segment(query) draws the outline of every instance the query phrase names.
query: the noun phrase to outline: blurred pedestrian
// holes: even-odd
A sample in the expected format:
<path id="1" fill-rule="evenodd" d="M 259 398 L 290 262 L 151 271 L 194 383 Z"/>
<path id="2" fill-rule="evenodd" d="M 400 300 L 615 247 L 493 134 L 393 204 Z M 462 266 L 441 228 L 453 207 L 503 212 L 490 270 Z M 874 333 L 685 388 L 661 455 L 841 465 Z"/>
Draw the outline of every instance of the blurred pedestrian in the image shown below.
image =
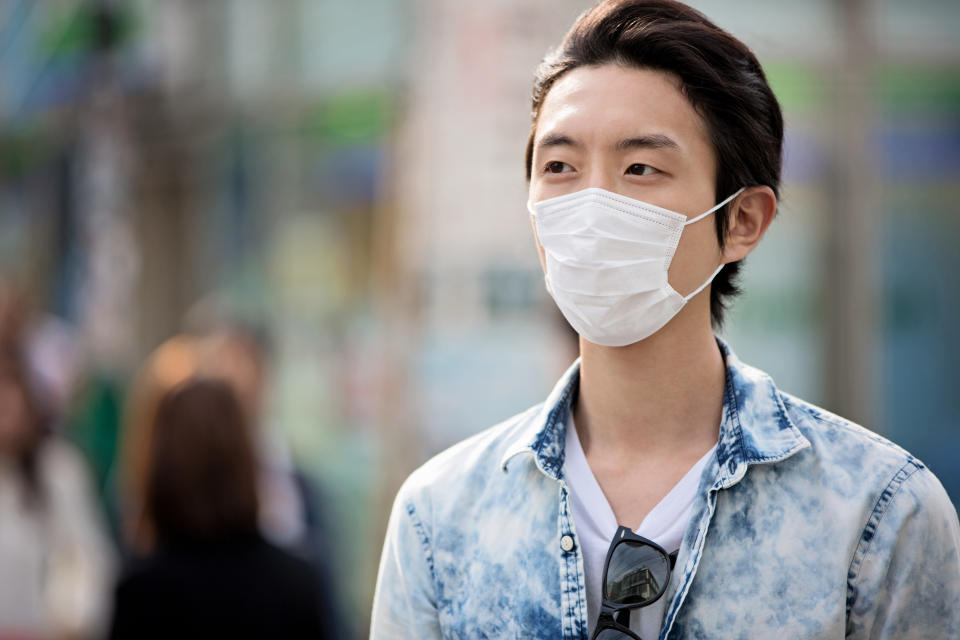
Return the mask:
<path id="1" fill-rule="evenodd" d="M 117 587 L 111 638 L 231 637 L 326 638 L 319 612 L 323 595 L 309 564 L 269 544 L 259 533 L 255 459 L 244 413 L 231 387 L 222 380 L 193 377 L 178 385 L 162 397 L 155 411 L 145 463 L 144 516 L 151 525 L 154 545 L 152 553 L 131 563 Z"/>
<path id="2" fill-rule="evenodd" d="M 65 319 L 38 307 L 26 287 L 13 275 L 0 273 L 0 344 L 11 345 L 20 353 L 33 395 L 43 407 L 47 427 L 68 439 L 80 452 L 91 475 L 97 500 L 108 517 L 107 524 L 115 524 L 116 509 L 112 478 L 116 444 L 120 427 L 119 412 L 123 386 L 116 372 L 98 368 L 87 349 L 87 344 L 78 328 Z M 110 526 L 111 538 L 116 539 L 115 527 Z"/>
<path id="3" fill-rule="evenodd" d="M 323 617 L 331 633 L 345 634 L 345 618 L 332 587 L 334 573 L 331 538 L 327 517 L 327 501 L 317 481 L 299 469 L 293 459 L 282 430 L 266 418 L 267 395 L 269 390 L 269 344 L 264 332 L 251 327 L 229 322 L 220 322 L 198 339 L 200 350 L 200 370 L 206 375 L 226 380 L 236 392 L 247 419 L 257 470 L 257 489 L 259 501 L 258 519 L 261 533 L 272 543 L 305 559 L 312 565 L 328 597 L 323 603 Z"/>
<path id="4" fill-rule="evenodd" d="M 0 273 L 0 344 L 15 346 L 20 351 L 31 389 L 42 402 L 51 423 L 49 427 L 59 430 L 72 400 L 79 378 L 84 370 L 85 358 L 83 343 L 76 328 L 64 319 L 37 307 L 32 300 L 27 288 L 12 275 Z"/>
<path id="5" fill-rule="evenodd" d="M 161 344 L 147 359 L 134 381 L 129 395 L 122 436 L 119 487 L 122 528 L 128 550 L 134 554 L 146 554 L 153 550 L 155 537 L 152 523 L 145 507 L 145 496 L 148 477 L 148 462 L 152 455 L 153 431 L 157 409 L 162 399 L 172 388 L 197 374 L 199 366 L 199 355 L 196 340 L 188 336 L 178 335 Z"/>
<path id="6" fill-rule="evenodd" d="M 113 580 L 113 552 L 85 462 L 76 449 L 49 428 L 49 414 L 31 385 L 19 343 L 0 342 L 0 638 L 95 638 L 103 632 L 108 615 L 109 587 Z"/>
<path id="7" fill-rule="evenodd" d="M 201 368 L 204 374 L 226 380 L 235 391 L 247 418 L 257 467 L 257 484 L 260 501 L 259 519 L 262 533 L 271 541 L 280 546 L 306 554 L 307 540 L 306 503 L 290 453 L 282 434 L 264 419 L 268 375 L 265 349 L 260 339 L 250 331 L 233 328 L 221 328 L 206 335 L 199 341 L 202 352 Z"/>

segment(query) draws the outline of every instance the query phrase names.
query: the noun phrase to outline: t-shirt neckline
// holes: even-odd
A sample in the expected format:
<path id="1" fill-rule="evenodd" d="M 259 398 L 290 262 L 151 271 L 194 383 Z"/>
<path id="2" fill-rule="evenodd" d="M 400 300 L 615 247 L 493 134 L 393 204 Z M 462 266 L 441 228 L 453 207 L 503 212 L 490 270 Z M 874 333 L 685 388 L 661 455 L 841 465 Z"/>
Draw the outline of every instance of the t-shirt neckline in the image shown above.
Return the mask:
<path id="1" fill-rule="evenodd" d="M 578 480 L 578 489 L 587 504 L 593 505 L 588 517 L 594 522 L 584 523 L 598 530 L 611 540 L 619 525 L 615 515 L 586 458 L 571 414 L 568 419 L 565 447 L 565 472 L 569 475 L 575 475 Z M 704 467 L 716 448 L 715 443 L 685 474 L 671 489 L 646 515 L 634 532 L 649 539 L 656 539 L 662 536 L 681 513 L 689 508 L 689 500 L 678 499 L 695 494 Z M 671 552 L 676 549 L 667 549 Z"/>

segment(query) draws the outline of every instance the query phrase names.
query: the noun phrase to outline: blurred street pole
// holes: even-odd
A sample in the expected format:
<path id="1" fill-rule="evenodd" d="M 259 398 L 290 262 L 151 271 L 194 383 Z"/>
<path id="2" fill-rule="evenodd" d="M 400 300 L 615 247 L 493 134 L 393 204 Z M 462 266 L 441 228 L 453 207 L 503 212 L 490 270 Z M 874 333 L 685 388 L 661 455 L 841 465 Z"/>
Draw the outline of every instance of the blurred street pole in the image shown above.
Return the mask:
<path id="1" fill-rule="evenodd" d="M 874 147 L 878 128 L 875 110 L 876 46 L 876 0 L 835 0 L 835 7 L 842 34 L 841 55 L 833 69 L 832 85 L 835 90 L 833 121 L 835 128 L 831 133 L 832 163 L 827 177 L 829 201 L 833 206 L 826 225 L 825 253 L 826 309 L 825 398 L 830 409 L 872 429 L 883 431 L 877 390 L 882 380 L 879 369 L 882 308 L 879 299 L 879 230 L 882 214 L 877 161 L 880 150 Z"/>
<path id="2" fill-rule="evenodd" d="M 138 252 L 131 220 L 131 151 L 122 95 L 118 83 L 115 55 L 118 40 L 117 13 L 115 4 L 106 0 L 94 0 L 88 4 L 91 24 L 94 30 L 91 55 L 93 74 L 78 113 L 79 156 L 78 160 L 79 230 L 84 258 L 78 301 L 79 321 L 95 360 L 103 365 L 120 369 L 129 364 L 135 344 L 138 320 L 133 302 L 137 284 Z"/>

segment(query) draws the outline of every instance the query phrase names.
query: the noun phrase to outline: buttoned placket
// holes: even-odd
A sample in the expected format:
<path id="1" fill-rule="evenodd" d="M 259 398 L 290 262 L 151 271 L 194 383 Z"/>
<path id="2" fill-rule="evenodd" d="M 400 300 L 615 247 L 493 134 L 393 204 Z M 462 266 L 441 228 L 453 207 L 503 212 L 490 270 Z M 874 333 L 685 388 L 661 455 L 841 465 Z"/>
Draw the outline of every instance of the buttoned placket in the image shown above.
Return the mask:
<path id="1" fill-rule="evenodd" d="M 583 559 L 577 539 L 573 517 L 569 507 L 569 492 L 565 482 L 560 478 L 559 483 L 558 535 L 559 558 L 561 581 L 561 619 L 563 640 L 587 640 L 586 598 Z"/>
<path id="2" fill-rule="evenodd" d="M 715 512 L 719 492 L 734 486 L 742 480 L 746 473 L 748 466 L 745 461 L 739 460 L 733 452 L 726 460 L 714 462 L 714 480 L 707 492 L 704 506 L 697 523 L 697 533 L 688 553 L 682 570 L 675 569 L 672 578 L 680 580 L 662 623 L 660 636 L 662 640 L 669 638 L 674 622 L 686 598 L 700 562 L 706 537 Z M 732 395 L 728 387 L 726 391 L 724 420 L 721 424 L 721 442 L 731 429 L 729 423 L 738 421 Z"/>
<path id="3" fill-rule="evenodd" d="M 687 556 L 687 560 L 683 568 L 679 573 L 675 570 L 672 578 L 679 578 L 680 582 L 663 622 L 661 630 L 660 638 L 664 639 L 668 638 L 675 619 L 685 599 L 696 573 L 701 557 L 706 536 L 715 511 L 718 493 L 724 486 L 721 480 L 717 479 L 708 491 L 705 507 L 697 525 L 697 534 L 693 544 Z"/>

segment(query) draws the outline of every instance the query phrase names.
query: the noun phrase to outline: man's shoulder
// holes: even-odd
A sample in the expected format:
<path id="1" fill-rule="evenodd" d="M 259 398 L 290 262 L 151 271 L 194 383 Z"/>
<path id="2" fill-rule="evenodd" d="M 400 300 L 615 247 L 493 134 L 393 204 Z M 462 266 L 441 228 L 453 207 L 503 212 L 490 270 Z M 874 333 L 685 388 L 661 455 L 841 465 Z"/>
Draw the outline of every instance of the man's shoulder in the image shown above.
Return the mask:
<path id="1" fill-rule="evenodd" d="M 876 432 L 780 389 L 767 373 L 738 359 L 724 342 L 720 342 L 727 356 L 728 377 L 734 393 L 729 397 L 740 422 L 732 432 L 740 439 L 749 458 L 756 462 L 787 461 L 786 465 L 775 465 L 781 473 L 794 467 L 800 476 L 787 475 L 800 483 L 812 478 L 825 488 L 835 484 L 843 491 L 845 483 L 857 483 L 861 489 L 875 488 L 884 478 L 888 481 L 903 468 L 926 469 L 919 460 L 901 447 Z"/>
<path id="2" fill-rule="evenodd" d="M 800 458 L 806 458 L 817 467 L 821 484 L 840 490 L 865 493 L 868 500 L 876 503 L 884 493 L 896 489 L 905 482 L 918 487 L 927 487 L 940 498 L 944 492 L 938 480 L 922 461 L 899 445 L 866 427 L 788 393 L 780 392 L 787 414 L 811 445 L 809 450 Z"/>
<path id="3" fill-rule="evenodd" d="M 914 456 L 900 446 L 876 432 L 823 408 L 785 392 L 779 391 L 789 417 L 821 456 L 845 458 L 853 453 L 856 457 L 870 456 L 891 466 L 901 466 L 912 461 L 919 462 Z"/>

